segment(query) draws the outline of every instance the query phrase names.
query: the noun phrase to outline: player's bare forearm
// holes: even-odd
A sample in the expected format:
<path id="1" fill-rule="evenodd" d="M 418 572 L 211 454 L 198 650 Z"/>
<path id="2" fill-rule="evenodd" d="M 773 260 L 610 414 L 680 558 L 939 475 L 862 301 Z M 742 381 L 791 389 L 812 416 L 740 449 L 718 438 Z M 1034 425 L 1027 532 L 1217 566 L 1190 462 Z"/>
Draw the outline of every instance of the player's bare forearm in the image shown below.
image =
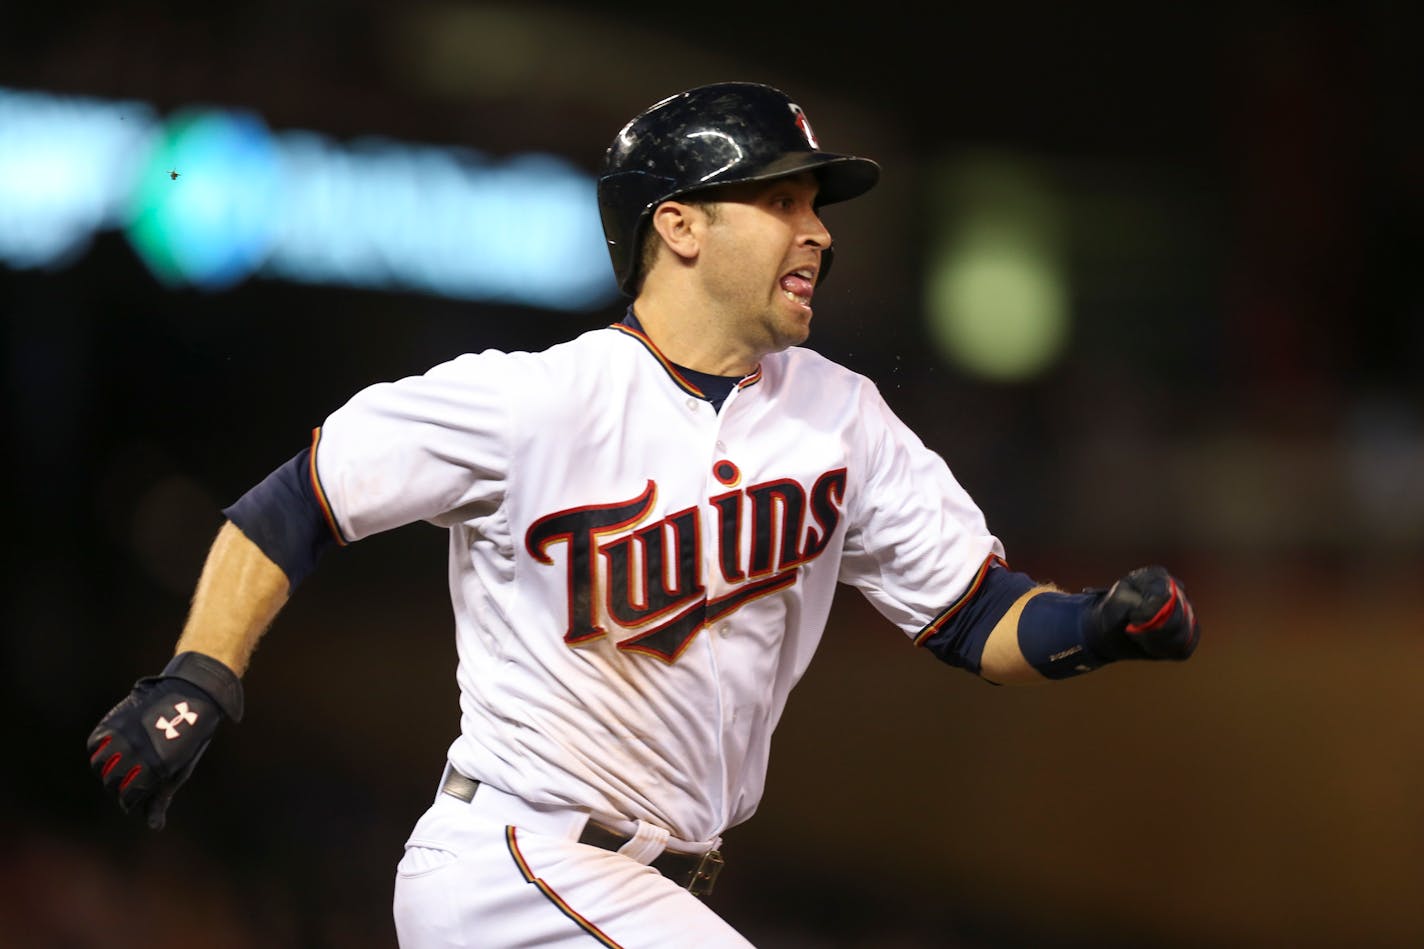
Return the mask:
<path id="1" fill-rule="evenodd" d="M 223 720 L 241 721 L 245 701 L 240 676 L 244 671 L 257 642 L 287 599 L 290 586 L 286 573 L 230 521 L 221 528 L 208 554 L 175 655 L 159 675 L 140 678 L 131 692 L 103 717 L 86 742 L 92 769 L 126 813 L 143 812 L 151 829 L 162 829 L 173 794 L 185 783 Z"/>
<path id="2" fill-rule="evenodd" d="M 244 673 L 257 643 L 286 602 L 290 588 L 289 579 L 282 569 L 232 523 L 227 521 L 219 532 L 210 550 L 197 586 L 189 615 L 175 652 L 195 651 L 220 660 L 239 676 Z"/>

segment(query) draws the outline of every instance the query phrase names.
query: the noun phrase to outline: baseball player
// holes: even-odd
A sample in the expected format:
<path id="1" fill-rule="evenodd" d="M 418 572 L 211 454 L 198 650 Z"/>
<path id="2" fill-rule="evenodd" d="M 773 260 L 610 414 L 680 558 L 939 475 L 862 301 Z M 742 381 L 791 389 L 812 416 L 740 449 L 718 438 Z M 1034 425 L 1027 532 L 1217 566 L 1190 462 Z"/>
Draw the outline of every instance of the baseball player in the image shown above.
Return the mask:
<path id="1" fill-rule="evenodd" d="M 802 347 L 834 251 L 820 208 L 867 193 L 880 176 L 875 162 L 821 149 L 805 111 L 782 91 L 754 83 L 716 83 L 668 97 L 628 122 L 608 148 L 597 191 L 614 274 L 632 302 L 623 321 L 538 352 L 467 353 L 417 376 L 363 389 L 315 430 L 311 445 L 226 509 L 172 661 L 106 714 L 87 743 L 92 766 L 126 812 L 141 812 L 156 829 L 223 719 L 242 719 L 244 671 L 257 641 L 324 550 L 422 519 L 448 528 L 461 724 L 443 768 L 432 762 L 433 803 L 415 825 L 395 874 L 394 918 L 406 949 L 466 946 L 748 946 L 704 901 L 722 867 L 722 834 L 752 815 L 762 794 L 771 735 L 821 636 L 838 582 L 855 586 L 912 641 L 946 662 L 999 684 L 1062 679 L 1123 659 L 1187 659 L 1200 628 L 1180 583 L 1162 567 L 1137 568 L 1104 590 L 1068 594 L 1011 569 L 1002 545 L 945 464 L 894 415 L 870 380 Z"/>

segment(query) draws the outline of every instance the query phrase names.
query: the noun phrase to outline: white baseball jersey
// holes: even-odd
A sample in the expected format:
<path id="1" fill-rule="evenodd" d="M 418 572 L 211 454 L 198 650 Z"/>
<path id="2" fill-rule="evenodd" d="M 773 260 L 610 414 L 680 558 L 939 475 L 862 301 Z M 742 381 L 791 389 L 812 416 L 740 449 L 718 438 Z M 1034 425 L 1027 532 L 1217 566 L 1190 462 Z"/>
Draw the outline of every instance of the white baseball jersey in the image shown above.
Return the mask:
<path id="1" fill-rule="evenodd" d="M 371 386 L 329 417 L 320 431 L 313 464 L 331 516 L 347 541 L 422 519 L 450 530 L 450 585 L 456 625 L 462 731 L 448 753 L 457 770 L 537 804 L 570 805 L 601 815 L 650 821 L 686 841 L 708 841 L 752 815 L 763 792 L 771 736 L 787 698 L 817 648 L 838 581 L 854 585 L 904 633 L 914 637 L 966 592 L 986 559 L 1004 551 L 944 462 L 895 417 L 871 382 L 810 350 L 795 348 L 769 356 L 715 410 L 638 329 L 622 324 L 591 331 L 540 353 L 470 353 L 402 381 Z"/>

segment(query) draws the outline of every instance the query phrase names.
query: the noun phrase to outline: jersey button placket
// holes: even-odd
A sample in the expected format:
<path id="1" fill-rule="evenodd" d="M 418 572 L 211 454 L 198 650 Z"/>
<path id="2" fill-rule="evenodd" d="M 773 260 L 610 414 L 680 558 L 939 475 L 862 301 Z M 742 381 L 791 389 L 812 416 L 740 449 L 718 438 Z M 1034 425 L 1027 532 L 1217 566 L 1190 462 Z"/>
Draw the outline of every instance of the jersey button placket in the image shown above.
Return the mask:
<path id="1" fill-rule="evenodd" d="M 718 744 L 720 752 L 725 735 L 736 724 L 737 714 L 731 688 L 724 679 L 721 666 L 722 657 L 731 647 L 732 623 L 725 621 L 707 625 L 704 633 L 704 646 L 717 693 Z M 712 445 L 706 476 L 706 497 L 711 498 L 735 489 L 729 482 L 718 476 L 718 465 L 723 462 L 730 462 L 727 445 L 721 430 L 726 423 L 726 403 L 721 411 L 713 414 Z M 703 561 L 709 574 L 708 596 L 726 594 L 730 589 L 721 576 L 717 536 L 719 532 L 714 527 L 703 533 Z M 724 757 L 719 787 L 725 790 L 727 783 L 727 763 Z M 718 801 L 718 807 L 726 807 L 725 799 Z"/>

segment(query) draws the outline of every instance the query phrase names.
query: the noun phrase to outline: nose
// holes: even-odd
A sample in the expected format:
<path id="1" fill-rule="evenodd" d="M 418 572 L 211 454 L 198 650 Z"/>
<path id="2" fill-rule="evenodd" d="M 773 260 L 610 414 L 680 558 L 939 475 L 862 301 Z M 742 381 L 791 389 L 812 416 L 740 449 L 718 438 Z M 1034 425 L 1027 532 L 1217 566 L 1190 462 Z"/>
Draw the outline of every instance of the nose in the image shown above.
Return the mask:
<path id="1" fill-rule="evenodd" d="M 818 248 L 824 251 L 830 249 L 833 241 L 832 236 L 815 210 L 808 210 L 802 224 L 800 242 L 802 246 Z"/>
<path id="2" fill-rule="evenodd" d="M 814 208 L 807 213 L 807 224 L 803 227 L 800 246 L 820 250 L 819 268 L 816 283 L 818 287 L 824 280 L 829 271 L 834 258 L 833 240 L 828 230 Z"/>
<path id="3" fill-rule="evenodd" d="M 819 286 L 824 282 L 828 275 L 835 257 L 835 252 L 833 247 L 825 247 L 821 253 L 820 266 L 818 271 L 816 285 Z"/>

